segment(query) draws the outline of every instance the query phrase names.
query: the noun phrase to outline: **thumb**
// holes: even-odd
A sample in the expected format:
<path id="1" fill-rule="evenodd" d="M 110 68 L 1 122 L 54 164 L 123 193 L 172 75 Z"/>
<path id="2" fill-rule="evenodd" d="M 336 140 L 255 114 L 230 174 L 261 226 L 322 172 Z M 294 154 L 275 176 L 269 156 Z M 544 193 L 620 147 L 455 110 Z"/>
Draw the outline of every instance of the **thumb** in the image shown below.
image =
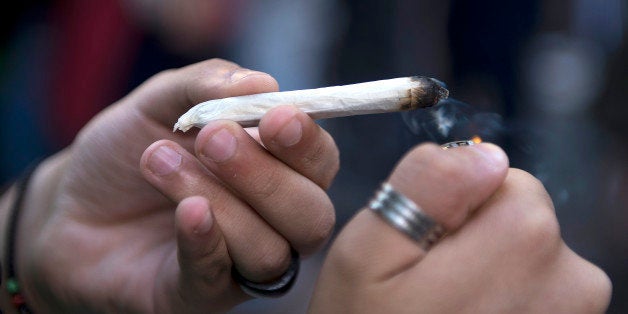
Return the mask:
<path id="1" fill-rule="evenodd" d="M 206 100 L 266 92 L 273 92 L 278 90 L 278 82 L 268 74 L 243 68 L 234 63 L 219 59 L 211 59 L 178 69 L 166 71 L 154 76 L 133 92 L 129 98 L 133 103 L 137 103 L 140 111 L 153 120 L 159 122 L 170 130 L 179 117 L 194 105 Z"/>

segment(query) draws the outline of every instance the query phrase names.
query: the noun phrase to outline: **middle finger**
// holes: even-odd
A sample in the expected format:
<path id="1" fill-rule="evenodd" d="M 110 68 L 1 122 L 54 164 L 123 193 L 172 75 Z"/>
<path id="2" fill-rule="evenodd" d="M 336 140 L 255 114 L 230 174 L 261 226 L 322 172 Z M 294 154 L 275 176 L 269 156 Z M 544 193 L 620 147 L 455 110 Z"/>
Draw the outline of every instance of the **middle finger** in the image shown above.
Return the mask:
<path id="1" fill-rule="evenodd" d="M 212 122 L 203 128 L 197 138 L 195 148 L 197 157 L 208 169 L 237 195 L 247 203 L 274 228 L 288 240 L 294 248 L 302 254 L 310 254 L 328 239 L 335 222 L 333 206 L 323 189 L 311 180 L 277 159 L 253 139 L 240 125 L 231 121 L 222 120 Z"/>

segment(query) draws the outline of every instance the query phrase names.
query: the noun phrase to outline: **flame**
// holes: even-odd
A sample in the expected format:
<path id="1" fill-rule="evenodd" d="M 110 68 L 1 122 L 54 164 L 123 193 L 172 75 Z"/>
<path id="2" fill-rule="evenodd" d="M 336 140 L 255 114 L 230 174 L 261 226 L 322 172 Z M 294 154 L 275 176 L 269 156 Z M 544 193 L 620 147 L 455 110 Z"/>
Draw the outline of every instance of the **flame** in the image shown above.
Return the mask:
<path id="1" fill-rule="evenodd" d="M 472 137 L 471 140 L 473 143 L 478 144 L 482 142 L 482 138 L 480 136 L 476 135 Z"/>

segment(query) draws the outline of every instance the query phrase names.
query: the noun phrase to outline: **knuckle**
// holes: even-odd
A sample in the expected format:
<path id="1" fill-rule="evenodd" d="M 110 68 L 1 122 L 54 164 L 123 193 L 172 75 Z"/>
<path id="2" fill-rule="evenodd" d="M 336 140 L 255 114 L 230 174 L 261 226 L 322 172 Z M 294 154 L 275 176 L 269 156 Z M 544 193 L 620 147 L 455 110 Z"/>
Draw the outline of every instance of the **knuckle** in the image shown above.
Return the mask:
<path id="1" fill-rule="evenodd" d="M 590 294 L 592 298 L 591 302 L 592 312 L 602 313 L 608 308 L 610 301 L 612 295 L 613 287 L 612 283 L 608 275 L 598 268 L 598 275 L 594 279 L 594 283 L 592 284 L 594 291 Z"/>
<path id="2" fill-rule="evenodd" d="M 553 251 L 561 241 L 560 227 L 553 208 L 552 202 L 540 181 L 530 174 L 524 171 L 516 169 L 511 169 L 505 182 L 503 190 L 505 194 L 501 198 L 506 199 L 519 200 L 508 206 L 502 206 L 505 223 L 506 233 L 511 234 L 515 245 L 523 249 L 527 252 L 544 252 Z"/>
<path id="3" fill-rule="evenodd" d="M 265 200 L 270 199 L 276 196 L 279 192 L 285 180 L 284 176 L 278 171 L 261 171 L 255 175 L 251 178 L 252 196 L 260 200 Z"/>
<path id="4" fill-rule="evenodd" d="M 227 68 L 239 67 L 236 63 L 220 58 L 212 58 L 206 61 L 206 62 L 208 66 L 213 67 L 229 67 Z"/>
<path id="5" fill-rule="evenodd" d="M 527 256 L 531 256 L 535 255 L 542 259 L 543 255 L 548 257 L 556 253 L 561 242 L 560 228 L 557 220 L 552 211 L 542 207 L 526 206 L 527 207 L 518 208 L 511 212 L 511 216 L 508 223 L 504 225 L 511 237 L 512 246 Z"/>
<path id="6" fill-rule="evenodd" d="M 304 155 L 301 162 L 305 168 L 311 170 L 315 169 L 321 165 L 325 160 L 327 150 L 324 144 L 325 143 L 317 142 L 310 150 L 307 154 Z"/>
<path id="7" fill-rule="evenodd" d="M 320 214 L 307 236 L 304 239 L 299 247 L 300 252 L 305 255 L 313 253 L 315 250 L 328 241 L 332 234 L 335 226 L 335 214 L 333 206 L 330 201 L 317 210 L 321 212 Z"/>
<path id="8" fill-rule="evenodd" d="M 543 184 L 540 180 L 531 174 L 521 169 L 511 168 L 508 175 L 508 180 L 513 182 L 514 185 L 525 187 L 526 191 L 536 196 L 540 196 L 542 200 L 543 200 L 553 209 L 552 201 Z"/>
<path id="9" fill-rule="evenodd" d="M 212 99 L 231 96 L 227 87 L 230 81 L 230 77 L 234 71 L 240 68 L 238 64 L 219 58 L 214 58 L 178 69 L 180 71 L 185 71 L 185 76 L 190 83 L 186 85 L 186 96 L 194 103 L 206 100 L 209 91 Z"/>
<path id="10" fill-rule="evenodd" d="M 319 178 L 316 180 L 319 185 L 325 189 L 328 188 L 339 169 L 340 165 L 339 154 L 338 150 L 334 144 L 331 148 L 328 142 L 323 141 L 318 143 L 302 158 L 301 163 L 305 170 L 309 173 L 315 174 L 318 173 Z"/>
<path id="11" fill-rule="evenodd" d="M 212 58 L 207 60 L 196 63 L 182 68 L 182 69 L 193 68 L 199 77 L 202 77 L 209 73 L 214 74 L 211 76 L 216 76 L 224 79 L 232 72 L 236 69 L 240 68 L 239 64 L 220 58 Z"/>
<path id="12" fill-rule="evenodd" d="M 609 305 L 612 294 L 612 284 L 610 280 L 606 274 L 602 276 L 595 278 L 593 283 L 591 283 L 592 287 L 592 291 L 587 294 L 584 300 L 587 304 L 587 306 L 590 310 L 589 313 L 604 313 L 607 309 Z"/>
<path id="13" fill-rule="evenodd" d="M 574 295 L 571 305 L 572 312 L 585 313 L 605 313 L 610 303 L 612 292 L 612 283 L 607 274 L 600 268 L 570 250 L 565 246 L 567 254 L 567 258 L 561 260 L 560 266 L 565 269 L 565 273 L 570 277 L 566 280 L 571 280 L 568 285 L 562 287 L 564 293 L 569 293 Z"/>
<path id="14" fill-rule="evenodd" d="M 212 249 L 211 248 L 197 257 L 198 263 L 191 263 L 189 268 L 182 272 L 195 276 L 202 275 L 202 279 L 207 282 L 214 282 L 218 278 L 229 272 L 232 266 L 228 257 L 229 256 L 222 256 L 218 259 L 217 255 L 216 248 Z"/>
<path id="15" fill-rule="evenodd" d="M 610 279 L 606 273 L 601 269 L 593 264 L 575 255 L 572 256 L 580 261 L 581 268 L 577 273 L 579 281 L 578 287 L 581 287 L 580 299 L 580 307 L 586 309 L 586 313 L 604 313 L 610 302 L 613 287 Z"/>
<path id="16" fill-rule="evenodd" d="M 168 78 L 177 74 L 180 70 L 181 69 L 164 69 L 154 75 L 150 78 L 150 81 L 161 81 L 163 80 L 168 81 Z"/>
<path id="17" fill-rule="evenodd" d="M 279 276 L 284 273 L 288 266 L 290 262 L 290 255 L 288 246 L 286 244 L 284 249 L 272 249 L 264 250 L 255 261 L 255 272 L 259 274 L 262 277 L 275 277 Z"/>

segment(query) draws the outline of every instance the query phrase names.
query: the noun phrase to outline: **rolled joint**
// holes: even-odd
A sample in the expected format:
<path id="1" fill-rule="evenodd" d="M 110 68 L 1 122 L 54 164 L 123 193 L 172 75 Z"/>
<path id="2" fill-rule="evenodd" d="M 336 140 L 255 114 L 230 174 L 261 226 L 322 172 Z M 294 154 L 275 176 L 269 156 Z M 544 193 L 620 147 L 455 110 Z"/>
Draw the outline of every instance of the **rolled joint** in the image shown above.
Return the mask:
<path id="1" fill-rule="evenodd" d="M 420 76 L 413 76 L 346 85 L 325 87 L 313 89 L 266 93 L 231 97 L 206 101 L 195 106 L 182 115 L 174 126 L 174 131 L 179 130 L 186 131 L 193 126 L 200 128 L 210 121 L 218 119 L 227 119 L 238 122 L 243 126 L 256 126 L 263 115 L 271 108 L 284 104 L 291 104 L 310 115 L 314 119 L 323 119 L 356 115 L 382 113 L 427 108 L 438 104 L 440 100 L 449 97 L 449 92 L 440 81 L 432 78 Z"/>

